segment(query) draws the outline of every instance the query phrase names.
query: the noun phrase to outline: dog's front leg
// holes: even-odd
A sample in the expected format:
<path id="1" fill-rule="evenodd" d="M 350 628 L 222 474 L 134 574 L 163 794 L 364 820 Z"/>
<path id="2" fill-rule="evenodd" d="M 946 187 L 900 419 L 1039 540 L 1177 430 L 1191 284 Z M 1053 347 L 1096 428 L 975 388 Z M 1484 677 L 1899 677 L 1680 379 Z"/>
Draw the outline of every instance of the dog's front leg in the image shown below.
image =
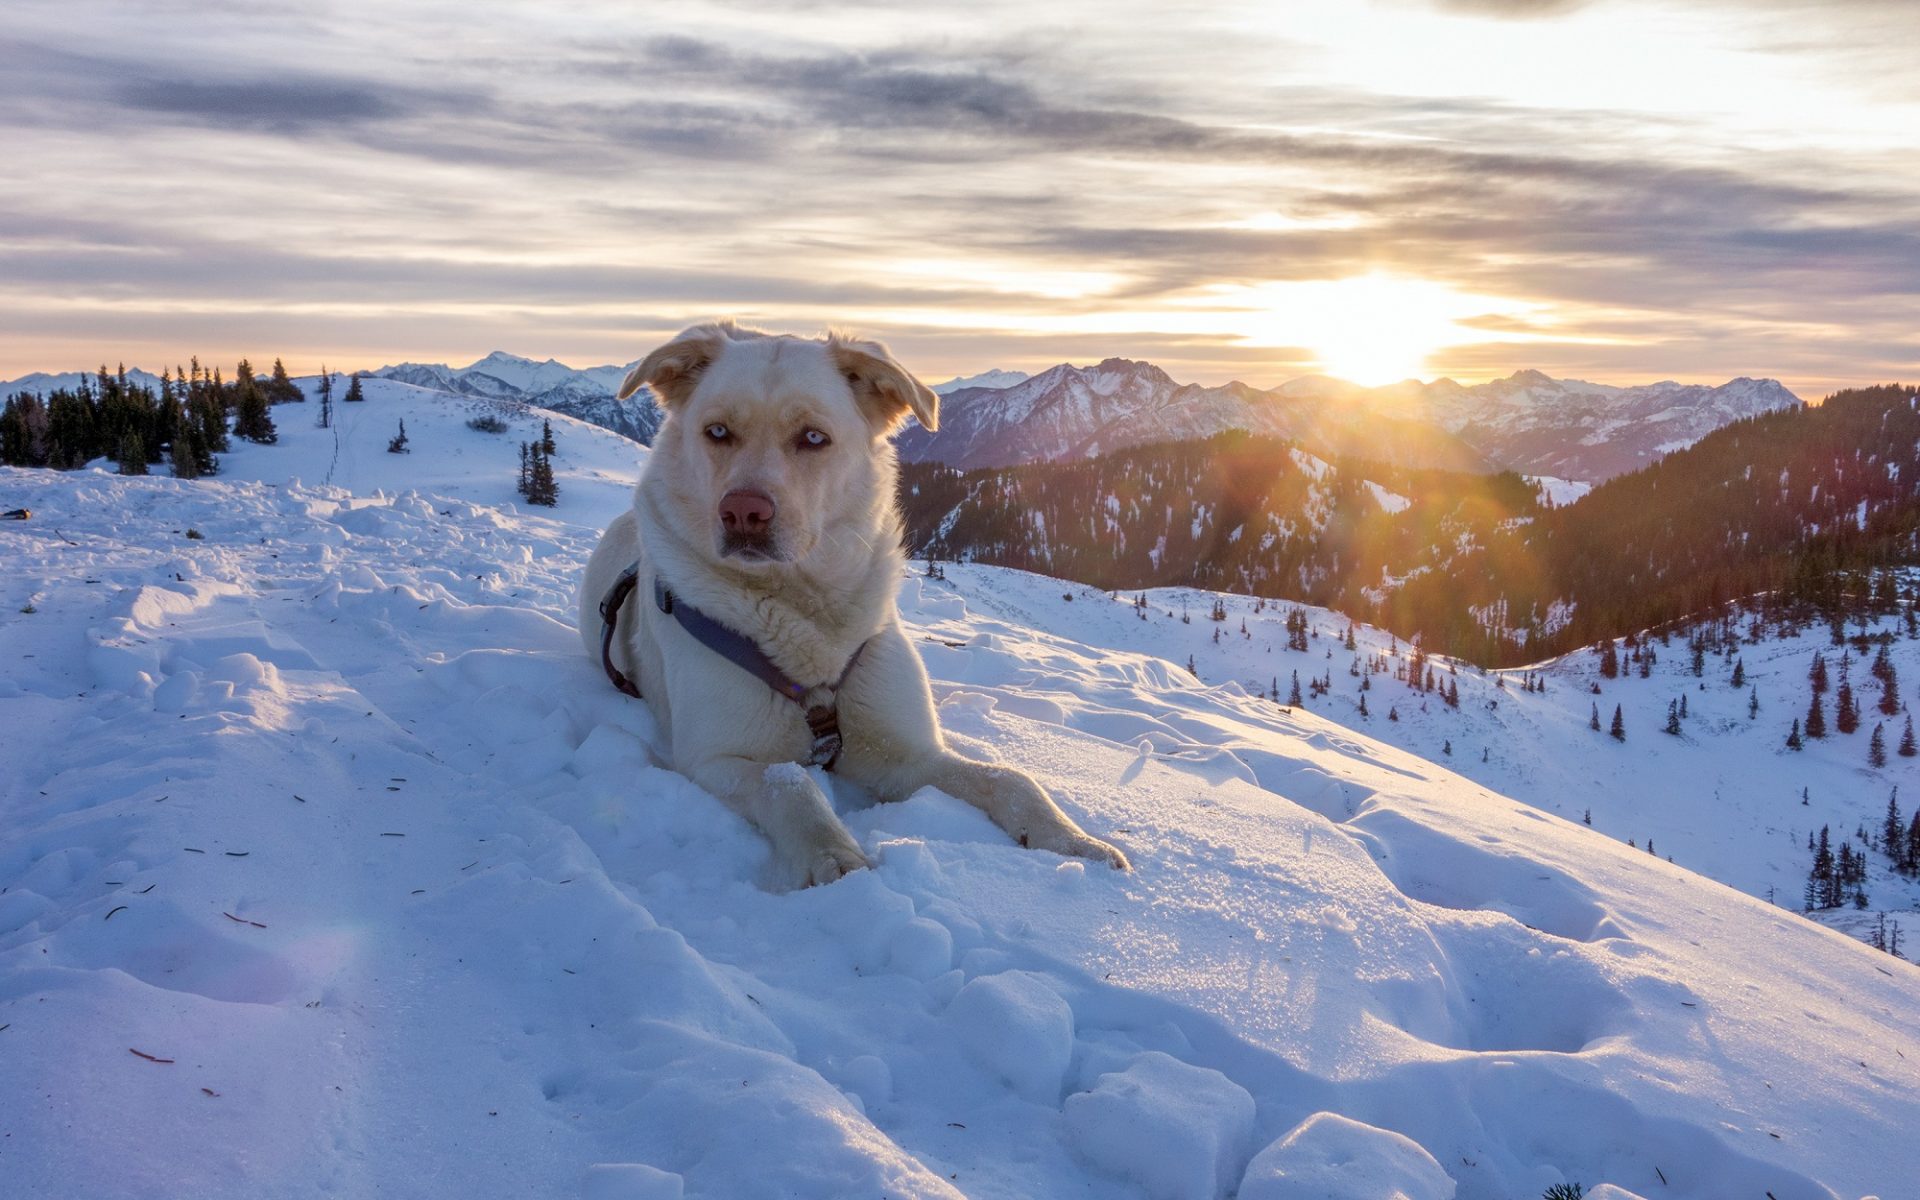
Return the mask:
<path id="1" fill-rule="evenodd" d="M 778 871 L 789 885 L 796 888 L 831 882 L 852 871 L 870 865 L 852 835 L 838 819 L 824 794 L 802 766 L 795 763 L 767 764 L 736 756 L 719 756 L 707 760 L 688 773 L 693 780 L 761 831 L 771 843 Z"/>
<path id="2" fill-rule="evenodd" d="M 1054 802 L 1033 778 L 1014 768 L 974 761 L 942 748 L 915 772 L 918 785 L 931 785 L 982 810 L 1022 845 L 1105 863 L 1120 870 L 1131 869 L 1123 851 L 1086 833 Z"/>

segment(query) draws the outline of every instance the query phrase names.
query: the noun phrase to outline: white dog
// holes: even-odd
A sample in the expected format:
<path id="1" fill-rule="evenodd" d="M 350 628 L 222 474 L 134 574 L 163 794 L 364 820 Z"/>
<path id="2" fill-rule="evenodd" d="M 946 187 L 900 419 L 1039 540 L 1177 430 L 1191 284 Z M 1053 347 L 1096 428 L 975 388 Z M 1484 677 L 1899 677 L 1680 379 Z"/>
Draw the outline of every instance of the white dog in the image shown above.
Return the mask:
<path id="1" fill-rule="evenodd" d="M 654 714 L 670 747 L 671 765 L 758 827 L 771 842 L 777 865 L 795 887 L 830 882 L 868 862 L 803 764 L 825 765 L 890 802 L 930 785 L 974 805 L 1024 845 L 1128 867 L 1121 851 L 1083 832 L 1030 777 L 1017 770 L 968 760 L 944 745 L 923 664 L 899 622 L 895 598 L 904 560 L 891 435 L 911 412 L 929 430 L 937 424 L 938 398 L 871 341 L 773 336 L 723 323 L 690 328 L 640 362 L 621 386 L 622 399 L 648 383 L 666 414 L 630 510 L 614 520 L 591 557 L 580 599 L 580 629 L 588 651 L 620 683 L 631 680 Z"/>

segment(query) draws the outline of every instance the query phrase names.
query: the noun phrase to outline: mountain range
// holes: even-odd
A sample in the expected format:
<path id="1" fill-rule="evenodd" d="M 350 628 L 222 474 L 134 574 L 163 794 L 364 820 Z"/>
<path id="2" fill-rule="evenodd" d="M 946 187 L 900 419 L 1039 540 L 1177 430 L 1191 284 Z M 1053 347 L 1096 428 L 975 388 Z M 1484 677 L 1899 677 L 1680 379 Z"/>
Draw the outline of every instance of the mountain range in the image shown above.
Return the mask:
<path id="1" fill-rule="evenodd" d="M 1153 363 L 1111 357 L 1090 367 L 1062 363 L 1033 376 L 999 368 L 935 385 L 944 399 L 939 433 L 912 427 L 897 440 L 902 460 L 974 468 L 1088 458 L 1144 443 L 1199 440 L 1230 429 L 1287 438 L 1323 458 L 1373 459 L 1399 466 L 1485 473 L 1502 470 L 1594 483 L 1640 468 L 1735 420 L 1802 406 L 1800 399 L 1775 380 L 1739 378 L 1714 387 L 1665 381 L 1629 387 L 1556 379 L 1530 369 L 1474 386 L 1443 378 L 1367 388 L 1323 376 L 1306 376 L 1266 390 L 1238 381 L 1216 386 L 1178 382 Z M 366 374 L 452 394 L 523 403 L 578 418 L 650 445 L 662 416 L 646 389 L 622 402 L 614 394 L 633 364 L 577 368 L 496 351 L 464 367 L 412 362 L 382 367 Z M 0 395 L 74 386 L 92 373 L 33 374 L 0 386 Z M 133 369 L 128 378 L 153 387 L 159 377 Z"/>
<path id="2" fill-rule="evenodd" d="M 972 468 L 1094 457 L 1119 449 L 1156 442 L 1193 440 L 1231 429 L 1285 437 L 1324 457 L 1373 458 L 1401 466 L 1474 471 L 1508 470 L 1595 483 L 1637 469 L 1735 420 L 1803 405 L 1778 381 L 1740 378 L 1715 387 L 1666 381 L 1629 388 L 1552 378 L 1531 369 L 1475 386 L 1444 379 L 1369 388 L 1311 375 L 1266 391 L 1238 382 L 1213 387 L 1179 383 L 1154 364 L 1114 358 L 1090 367 L 1061 365 L 1008 386 L 954 386 L 945 393 L 940 431 L 910 430 L 898 439 L 902 458 Z"/>

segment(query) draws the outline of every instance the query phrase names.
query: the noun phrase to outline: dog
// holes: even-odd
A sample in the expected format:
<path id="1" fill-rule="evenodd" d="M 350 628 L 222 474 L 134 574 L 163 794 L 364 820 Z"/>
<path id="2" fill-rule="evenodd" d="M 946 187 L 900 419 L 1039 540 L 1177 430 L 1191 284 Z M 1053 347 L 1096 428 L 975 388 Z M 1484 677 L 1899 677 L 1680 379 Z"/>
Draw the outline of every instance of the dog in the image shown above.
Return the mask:
<path id="1" fill-rule="evenodd" d="M 931 786 L 979 808 L 1022 845 L 1129 868 L 1123 852 L 1081 830 L 1032 778 L 1017 769 L 966 759 L 944 743 L 924 665 L 901 625 L 895 597 L 905 561 L 891 436 L 910 415 L 931 431 L 937 427 L 939 399 L 877 343 L 834 333 L 818 339 L 769 334 L 725 322 L 691 327 L 640 360 L 619 389 L 622 400 L 647 384 L 665 414 L 630 509 L 611 522 L 590 558 L 580 597 L 580 631 L 588 654 L 645 700 L 660 728 L 672 766 L 755 826 L 771 843 L 776 873 L 790 887 L 826 884 L 870 863 L 804 764 L 823 765 L 889 802 Z"/>

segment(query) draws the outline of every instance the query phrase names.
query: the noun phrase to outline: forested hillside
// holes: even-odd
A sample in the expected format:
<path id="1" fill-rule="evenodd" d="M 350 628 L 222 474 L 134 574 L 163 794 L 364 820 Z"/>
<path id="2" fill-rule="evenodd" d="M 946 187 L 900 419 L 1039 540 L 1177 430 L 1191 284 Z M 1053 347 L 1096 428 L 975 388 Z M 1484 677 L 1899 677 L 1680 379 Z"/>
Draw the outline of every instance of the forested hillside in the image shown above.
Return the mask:
<path id="1" fill-rule="evenodd" d="M 1552 507 L 1520 476 L 1409 470 L 1350 458 L 1326 463 L 1279 439 L 1229 433 L 1204 441 L 1142 447 L 1089 461 L 963 472 L 925 463 L 905 467 L 901 484 L 915 552 L 1022 567 L 1110 588 L 1187 585 L 1310 601 L 1359 615 L 1436 649 L 1492 665 L 1534 660 L 1597 639 L 1657 626 L 1757 592 L 1829 616 L 1890 603 L 1895 583 L 1883 568 L 1912 563 L 1920 514 L 1920 399 L 1904 386 L 1838 392 L 1821 406 L 1776 412 L 1734 423 L 1644 470 L 1611 481 L 1569 505 Z"/>

